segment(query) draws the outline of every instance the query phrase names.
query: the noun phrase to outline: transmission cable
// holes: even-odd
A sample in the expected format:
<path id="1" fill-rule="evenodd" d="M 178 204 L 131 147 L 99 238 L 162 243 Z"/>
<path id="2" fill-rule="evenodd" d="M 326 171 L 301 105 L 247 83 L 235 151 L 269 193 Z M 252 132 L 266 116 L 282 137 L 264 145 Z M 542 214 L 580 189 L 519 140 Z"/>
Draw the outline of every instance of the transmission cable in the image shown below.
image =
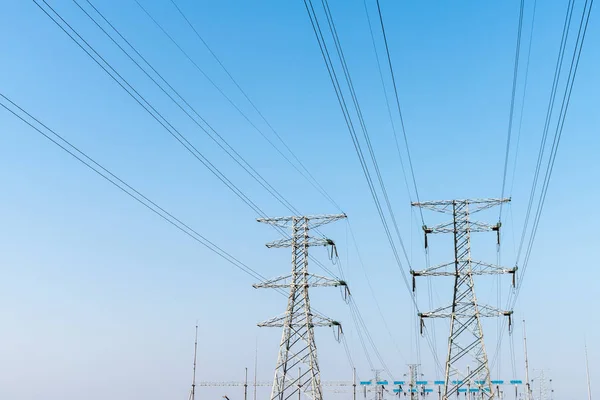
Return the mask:
<path id="1" fill-rule="evenodd" d="M 518 29 L 513 72 L 513 78 L 511 98 L 508 127 L 507 141 L 506 148 L 502 184 L 502 189 L 500 199 L 504 198 L 505 191 L 509 157 L 510 147 L 512 132 L 514 108 L 515 103 L 519 63 L 521 42 L 524 7 L 524 0 L 521 0 L 520 7 Z M 500 204 L 499 221 L 503 220 L 502 219 L 503 202 Z"/>
<path id="2" fill-rule="evenodd" d="M 376 0 L 377 8 L 382 32 L 385 46 L 389 69 L 393 85 L 396 103 L 405 145 L 411 174 L 417 202 L 420 202 L 420 198 L 416 180 L 409 146 L 403 117 L 401 109 L 396 81 L 391 59 L 384 23 L 379 0 Z M 419 209 L 421 220 L 424 226 L 424 221 L 422 209 L 420 207 Z"/>
<path id="3" fill-rule="evenodd" d="M 554 168 L 556 157 L 562 134 L 577 71 L 593 5 L 593 0 L 590 1 L 586 0 L 583 9 L 568 76 L 566 83 L 553 141 L 540 194 L 532 228 L 529 239 L 522 271 L 520 275 L 520 281 L 517 289 L 513 296 L 509 296 L 508 304 L 510 310 L 514 309 L 519 294 L 523 286 L 524 275 L 526 271 L 535 239 L 548 190 L 550 179 Z M 563 32 L 559 54 L 560 61 L 557 65 L 555 72 L 555 78 L 559 74 L 562 67 L 562 61 L 566 44 L 566 38 L 568 34 L 568 29 L 573 11 L 573 5 L 569 4 L 567 11 L 567 18 L 569 22 L 565 24 L 567 32 Z M 546 143 L 545 135 L 546 129 L 544 129 L 544 134 L 542 138 L 540 149 L 540 153 L 542 153 Z M 548 107 L 553 107 L 556 89 L 551 92 L 551 100 Z M 557 78 L 553 84 L 553 90 L 557 85 Z M 536 175 L 539 173 L 536 166 Z M 534 182 L 538 181 L 536 176 Z M 548 110 L 549 115 L 552 110 Z M 532 197 L 534 191 L 532 187 Z M 534 202 L 531 198 L 529 202 Z"/>
<path id="4" fill-rule="evenodd" d="M 224 250 L 155 202 L 143 194 L 75 146 L 54 130 L 49 127 L 14 102 L 4 94 L 0 93 L 0 97 L 6 101 L 0 103 L 2 107 L 50 141 L 127 195 L 191 238 L 248 275 L 262 282 L 266 281 L 265 277 Z M 287 296 L 283 290 L 276 288 L 277 291 Z"/>
<path id="5" fill-rule="evenodd" d="M 36 5 L 47 15 L 93 60 L 139 104 L 181 144 L 230 189 L 261 217 L 267 217 L 267 215 L 224 175 L 183 135 L 134 88 L 84 39 L 44 0 L 47 6 L 74 34 L 69 33 L 65 27 L 35 0 Z M 122 51 L 164 92 L 207 134 L 233 159 L 271 194 L 277 198 L 277 191 L 272 192 L 267 188 L 272 186 L 261 177 L 257 178 L 246 168 L 229 152 L 202 126 L 154 79 L 121 47 L 117 44 Z M 280 195 L 279 201 L 294 212 L 300 213 Z M 334 278 L 336 275 L 319 262 L 315 262 Z M 290 237 L 282 228 L 274 227 L 277 231 L 285 237 Z M 211 128 L 216 135 L 223 140 L 233 153 L 240 155 Z M 163 77 L 147 63 L 161 79 Z M 178 95 L 176 91 L 163 79 L 168 86 Z M 100 27 L 115 43 L 114 39 L 104 30 Z M 250 169 L 254 170 L 251 166 L 242 159 Z M 81 42 L 76 39 L 73 34 L 79 38 Z M 81 8 L 77 1 L 73 1 Z M 86 16 L 91 17 L 86 11 Z M 264 185 L 260 180 L 264 180 Z M 141 59 L 145 60 L 140 54 Z M 193 108 L 187 105 L 195 112 Z M 87 48 L 82 43 L 86 44 Z"/>
<path id="6" fill-rule="evenodd" d="M 235 86 L 273 133 L 284 147 L 291 155 L 306 174 L 307 176 L 297 169 L 296 165 L 286 156 L 280 151 L 278 147 L 259 130 L 267 142 L 272 146 L 314 187 L 335 207 L 341 212 L 341 208 L 323 187 L 305 165 L 293 151 L 290 147 L 264 115 L 230 72 L 194 26 L 186 15 L 174 0 L 170 0 L 173 5 L 185 21 L 187 25 L 191 28 L 196 36 L 206 48 Z M 192 63 L 193 65 L 197 66 L 178 43 L 173 39 L 151 15 L 151 14 L 144 9 L 146 13 L 155 23 L 172 41 Z"/>

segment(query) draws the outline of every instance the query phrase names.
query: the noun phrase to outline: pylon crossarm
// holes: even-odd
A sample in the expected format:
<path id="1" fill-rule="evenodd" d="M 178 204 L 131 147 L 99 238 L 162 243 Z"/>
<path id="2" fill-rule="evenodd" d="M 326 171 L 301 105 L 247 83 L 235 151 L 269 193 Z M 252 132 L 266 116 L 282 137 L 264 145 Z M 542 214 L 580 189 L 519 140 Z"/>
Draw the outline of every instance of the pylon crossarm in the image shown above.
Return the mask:
<path id="1" fill-rule="evenodd" d="M 288 238 L 286 239 L 282 239 L 270 242 L 266 244 L 266 248 L 285 248 L 292 247 L 294 242 L 293 238 Z M 334 243 L 331 239 L 323 238 L 319 238 L 309 237 L 306 242 L 306 245 L 309 247 L 321 246 L 334 245 Z"/>
<path id="2" fill-rule="evenodd" d="M 454 316 L 456 318 L 468 318 L 473 316 L 472 308 L 474 307 L 474 303 L 471 301 L 463 301 L 461 302 L 457 302 L 455 306 L 455 313 L 452 312 L 452 306 L 447 306 L 436 309 L 432 311 L 420 313 L 419 316 L 422 318 L 450 318 Z M 478 310 L 477 315 L 480 317 L 488 317 L 509 316 L 513 312 L 501 310 L 491 306 L 478 304 Z"/>
<path id="3" fill-rule="evenodd" d="M 307 284 L 300 284 L 296 286 L 301 287 L 307 286 L 310 287 L 331 287 L 346 286 L 346 282 L 344 281 L 321 276 L 312 274 L 307 274 Z M 285 275 L 287 276 L 282 276 L 269 280 L 259 283 L 253 285 L 254 288 L 289 288 L 293 283 L 293 275 Z"/>
<path id="4" fill-rule="evenodd" d="M 471 271 L 466 272 L 464 271 L 459 271 L 458 275 L 465 275 L 469 274 L 474 275 L 493 275 L 514 273 L 517 268 L 507 268 L 484 262 L 472 260 L 471 263 Z M 411 274 L 416 277 L 419 276 L 458 276 L 455 268 L 455 261 L 446 263 L 441 264 L 419 271 L 411 271 Z M 459 260 L 460 263 L 467 260 Z"/>
<path id="5" fill-rule="evenodd" d="M 342 219 L 347 218 L 346 214 L 326 214 L 324 215 L 317 215 L 307 216 L 301 217 L 302 218 L 309 221 L 309 228 L 312 229 L 317 227 L 323 225 Z M 298 220 L 300 217 L 291 216 L 285 216 L 287 217 L 264 218 L 260 218 L 256 220 L 259 222 L 277 226 L 285 228 L 289 227 L 294 220 Z"/>
<path id="6" fill-rule="evenodd" d="M 433 226 L 424 226 L 423 228 L 427 234 L 434 234 L 453 233 L 455 229 L 453 221 L 443 223 Z M 473 233 L 478 232 L 487 232 L 494 231 L 498 229 L 498 224 L 491 224 L 475 221 L 469 221 L 469 232 Z"/>
<path id="7" fill-rule="evenodd" d="M 503 199 L 473 199 L 451 200 L 416 202 L 411 203 L 412 206 L 418 207 L 442 213 L 453 214 L 453 205 L 463 205 L 468 204 L 470 214 L 494 207 L 503 203 L 510 202 L 511 198 L 505 198 Z"/>
<path id="8" fill-rule="evenodd" d="M 341 326 L 341 323 L 326 317 L 319 314 L 315 314 L 311 316 L 311 326 L 316 327 L 337 327 Z M 257 324 L 258 327 L 283 327 L 288 325 L 288 314 L 285 313 Z M 293 315 L 289 326 L 294 327 L 304 327 L 306 324 L 306 318 L 305 314 L 298 313 Z"/>

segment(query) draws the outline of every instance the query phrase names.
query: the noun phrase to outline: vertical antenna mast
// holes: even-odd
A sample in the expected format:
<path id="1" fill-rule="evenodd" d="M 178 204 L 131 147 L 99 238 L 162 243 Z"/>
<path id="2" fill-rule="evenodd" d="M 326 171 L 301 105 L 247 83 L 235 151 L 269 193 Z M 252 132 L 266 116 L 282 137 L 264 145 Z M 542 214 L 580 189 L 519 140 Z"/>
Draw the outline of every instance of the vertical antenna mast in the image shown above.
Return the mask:
<path id="1" fill-rule="evenodd" d="M 526 389 L 525 400 L 531 400 L 531 390 L 529 378 L 529 368 L 528 361 L 527 348 L 526 331 L 525 320 L 523 320 L 523 335 L 524 345 L 525 365 L 525 369 Z"/>
<path id="2" fill-rule="evenodd" d="M 587 380 L 588 396 L 588 400 L 591 400 L 591 387 L 589 369 L 589 365 L 587 347 L 587 343 L 584 342 L 585 349 L 586 363 L 586 370 Z"/>
<path id="3" fill-rule="evenodd" d="M 255 400 L 257 399 L 257 354 L 258 354 L 257 350 L 258 344 L 258 340 L 256 340 L 255 349 L 254 378 L 253 398 Z"/>
<path id="4" fill-rule="evenodd" d="M 244 390 L 244 400 L 247 400 L 247 396 L 248 380 L 248 368 L 245 368 L 245 373 Z"/>
<path id="5" fill-rule="evenodd" d="M 191 400 L 195 400 L 195 396 L 196 376 L 197 354 L 197 349 L 198 329 L 198 325 L 196 322 L 195 331 L 195 335 L 194 352 L 193 373 L 193 378 L 191 390 L 189 398 Z"/>

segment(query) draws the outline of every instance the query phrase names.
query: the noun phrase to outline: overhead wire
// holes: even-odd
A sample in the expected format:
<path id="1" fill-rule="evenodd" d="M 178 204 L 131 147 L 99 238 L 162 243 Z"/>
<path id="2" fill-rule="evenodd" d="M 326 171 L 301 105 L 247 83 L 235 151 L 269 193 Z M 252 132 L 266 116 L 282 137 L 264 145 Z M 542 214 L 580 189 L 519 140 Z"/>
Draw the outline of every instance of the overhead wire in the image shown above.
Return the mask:
<path id="1" fill-rule="evenodd" d="M 501 194 L 500 198 L 504 198 L 508 170 L 510 147 L 512 132 L 514 110 L 518 77 L 521 42 L 523 19 L 525 0 L 520 0 L 520 6 L 519 19 L 516 45 L 514 62 L 513 75 L 512 89 L 509 115 L 507 141 L 504 162 Z M 503 202 L 500 204 L 499 221 L 503 220 L 502 219 Z"/>
<path id="2" fill-rule="evenodd" d="M 534 220 L 530 234 L 524 261 L 517 290 L 509 296 L 507 303 L 508 309 L 513 310 L 523 285 L 523 281 L 535 240 L 547 194 L 550 181 L 554 167 L 557 153 L 561 138 L 574 84 L 585 39 L 593 5 L 593 0 L 586 0 L 583 8 L 568 75 L 565 86 L 553 141 L 538 199 Z M 558 78 L 562 66 L 569 28 L 573 12 L 573 2 L 569 1 L 567 9 L 557 64 L 555 68 L 555 74 L 542 137 L 538 159 L 538 165 L 542 163 L 539 160 L 545 149 L 549 118 L 552 113 L 558 85 Z M 534 185 L 536 185 L 540 168 L 536 165 L 534 180 Z M 534 202 L 531 198 L 536 191 L 532 184 L 530 203 Z M 520 244 L 519 255 L 522 250 Z M 524 230 L 528 227 L 525 225 Z"/>
<path id="3" fill-rule="evenodd" d="M 403 178 L 409 197 L 412 203 L 411 191 L 406 172 L 396 129 L 396 125 L 393 118 L 389 99 L 386 87 L 378 51 L 376 45 L 374 33 L 367 4 L 367 0 L 363 0 L 363 4 L 369 29 L 372 44 L 378 69 L 380 80 L 382 87 L 389 119 L 399 160 L 401 167 Z"/>
<path id="4" fill-rule="evenodd" d="M 96 51 L 69 23 L 64 20 L 58 12 L 44 0 L 43 1 L 57 18 L 53 17 L 38 1 L 34 0 L 35 4 L 93 60 L 146 111 L 200 162 L 261 217 L 267 217 L 267 214 L 263 211 L 202 154 L 196 147 L 138 92 L 134 87 L 113 68 L 111 64 Z M 294 207 L 269 184 L 260 174 L 255 175 L 251 172 L 256 170 L 244 160 L 193 108 L 146 60 L 123 36 L 123 39 L 140 57 L 165 83 L 222 141 L 224 145 L 218 141 L 178 102 L 121 46 L 86 12 L 82 9 L 94 22 L 136 65 L 140 69 L 199 127 L 235 161 L 265 189 L 291 211 L 299 214 L 298 210 Z M 309 256 L 320 267 L 333 277 L 336 277 L 329 269 L 313 257 Z M 282 228 L 274 227 L 283 237 L 290 237 Z M 105 19 L 115 32 L 120 33 Z M 82 7 L 77 1 L 73 0 L 81 9 Z M 70 28 L 71 33 L 64 27 Z M 96 9 L 99 15 L 104 16 Z M 58 20 L 63 21 L 62 25 Z M 230 148 L 229 152 L 225 147 Z"/>
<path id="5" fill-rule="evenodd" d="M 401 271 L 404 282 L 410 294 L 409 285 L 394 241 L 392 238 L 391 233 L 376 190 L 354 126 L 336 71 L 313 4 L 311 0 L 303 0 L 324 61 L 327 69 L 343 115 L 356 151 L 359 159 L 360 164 L 366 179 L 378 213 L 380 218 L 397 263 Z M 336 50 L 342 64 L 343 73 L 350 90 L 352 100 L 356 110 L 359 115 L 359 123 L 362 129 L 366 129 L 360 111 L 352 84 L 339 42 L 336 38 L 336 33 L 326 1 L 322 1 L 323 8 L 327 17 L 328 25 L 330 28 L 330 32 L 334 39 Z M 405 250 L 405 256 L 408 260 L 408 257 Z"/>
<path id="6" fill-rule="evenodd" d="M 260 117 L 273 133 L 279 141 L 298 164 L 302 170 L 306 173 L 306 177 L 301 171 L 297 171 L 311 184 L 335 207 L 341 212 L 343 212 L 341 208 L 338 204 L 319 182 L 277 131 L 251 98 L 229 71 L 221 60 L 211 48 L 183 11 L 174 0 L 170 1 L 187 24 L 192 30 L 196 36 L 206 48 L 232 82 Z M 286 156 L 278 148 L 271 140 L 266 137 L 262 131 L 259 131 L 265 138 L 269 144 L 273 147 L 297 170 L 296 165 Z M 172 41 L 188 58 L 187 54 L 175 40 Z M 155 20 L 150 13 L 147 13 L 152 20 Z M 156 25 L 163 30 L 160 24 L 157 21 Z M 193 60 L 189 57 L 193 65 L 197 65 Z M 172 36 L 167 34 L 168 38 L 172 38 Z"/>
<path id="7" fill-rule="evenodd" d="M 511 198 L 513 190 L 516 173 L 522 130 L 522 126 L 525 106 L 527 89 L 528 85 L 529 71 L 530 60 L 532 47 L 536 13 L 537 9 L 537 0 L 534 0 L 531 25 L 530 29 L 529 40 L 526 63 L 522 97 L 517 136 L 513 167 L 512 172 L 511 184 L 509 193 Z"/>
<path id="8" fill-rule="evenodd" d="M 397 264 L 400 270 L 405 286 L 418 313 L 418 307 L 415 296 L 411 290 L 386 218 L 372 177 L 368 166 L 346 101 L 325 39 L 312 0 L 304 0 L 305 6 L 332 84 L 353 143 L 362 169 L 368 184 L 371 194 Z M 329 29 L 342 70 L 357 116 L 376 174 L 379 185 L 385 200 L 388 212 L 392 220 L 392 224 L 401 246 L 405 258 L 410 267 L 410 261 L 396 222 L 395 217 L 377 162 L 356 94 L 331 12 L 327 0 L 321 1 Z"/>
<path id="9" fill-rule="evenodd" d="M 186 223 L 136 189 L 102 165 L 93 159 L 54 130 L 46 125 L 2 93 L 0 93 L 1 100 L 0 105 L 9 112 L 88 168 L 143 206 L 206 248 L 251 277 L 260 281 L 266 281 L 265 277 L 208 239 Z M 276 290 L 287 296 L 281 289 Z"/>
<path id="10" fill-rule="evenodd" d="M 138 92 L 84 39 L 45 1 L 46 6 L 55 14 L 57 18 L 53 17 L 46 9 L 36 2 L 37 5 L 91 58 L 132 97 L 156 120 L 189 151 L 197 158 L 199 158 L 207 167 L 212 165 L 183 135 Z M 139 68 L 143 70 L 150 79 L 158 86 L 191 118 L 195 120 L 172 96 L 133 59 L 129 53 L 112 38 L 98 23 L 91 15 L 84 10 L 78 2 L 74 1 L 96 24 Z M 262 216 L 267 215 L 246 196 L 217 169 L 213 166 L 210 170 L 222 180 L 231 189 L 251 206 L 255 212 Z M 95 10 L 111 27 L 150 67 L 167 85 L 190 108 L 192 108 L 145 59 L 112 25 L 93 5 L 89 0 L 88 2 Z M 356 307 L 358 322 L 366 329 L 364 322 Z M 380 356 L 367 330 L 367 336 L 371 342 L 376 353 Z M 58 20 L 59 18 L 63 23 L 62 25 Z M 80 40 L 79 42 L 75 37 L 76 35 Z M 71 32 L 68 31 L 65 26 L 69 28 Z M 333 276 L 334 274 L 328 271 Z"/>
<path id="11" fill-rule="evenodd" d="M 379 0 L 376 0 L 377 8 L 382 32 L 385 46 L 389 69 L 393 85 L 394 93 L 402 131 L 408 159 L 409 165 L 417 202 L 420 202 L 420 198 L 413 165 L 405 127 L 404 120 L 401 109 L 400 104 L 398 90 L 393 67 L 386 33 Z M 419 208 L 422 223 L 424 224 L 424 220 L 422 210 L 423 209 Z"/>
<path id="12" fill-rule="evenodd" d="M 541 195 L 536 213 L 532 232 L 525 257 L 521 277 L 520 284 L 515 295 L 513 302 L 513 308 L 523 284 L 524 275 L 527 269 L 533 246 L 535 240 L 546 198 L 550 181 L 554 168 L 559 145 L 561 140 L 567 113 L 569 107 L 575 79 L 578 69 L 584 42 L 586 35 L 594 0 L 586 0 L 579 27 L 575 47 L 571 61 L 569 72 L 560 110 L 556 129 L 550 153 L 550 159 L 546 171 L 542 187 Z"/>
<path id="13" fill-rule="evenodd" d="M 266 282 L 267 278 L 232 255 L 221 247 L 212 242 L 189 225 L 136 189 L 74 145 L 69 141 L 28 112 L 2 93 L 0 93 L 0 106 L 29 126 L 55 145 L 64 151 L 108 182 L 159 217 L 195 241 L 251 277 L 262 283 Z M 274 288 L 276 292 L 287 298 L 289 294 L 280 288 Z M 354 368 L 354 364 L 350 354 L 348 353 L 349 364 Z M 347 352 L 348 347 L 344 337 L 342 336 L 344 346 Z M 314 306 L 313 311 L 320 313 Z"/>

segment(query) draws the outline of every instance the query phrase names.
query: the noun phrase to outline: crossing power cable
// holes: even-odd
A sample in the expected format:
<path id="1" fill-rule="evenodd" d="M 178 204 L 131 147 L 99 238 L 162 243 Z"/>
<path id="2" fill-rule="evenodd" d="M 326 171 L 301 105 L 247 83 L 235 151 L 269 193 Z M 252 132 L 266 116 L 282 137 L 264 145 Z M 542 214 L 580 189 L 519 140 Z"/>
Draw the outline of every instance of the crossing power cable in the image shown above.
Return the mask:
<path id="1" fill-rule="evenodd" d="M 211 48 L 186 15 L 181 8 L 174 0 L 170 0 L 173 5 L 189 27 L 191 28 L 195 35 L 205 47 L 223 70 L 229 78 L 271 131 L 304 172 L 298 170 L 295 164 L 261 131 L 259 131 L 271 146 L 275 148 L 279 154 L 283 157 L 318 191 L 335 207 L 341 212 L 343 212 L 339 205 L 319 182 L 286 142 L 247 93 L 229 71 L 221 60 Z M 173 43 L 179 48 L 182 47 L 173 39 Z M 152 20 L 156 20 L 148 12 L 147 14 Z M 187 57 L 187 53 L 181 49 L 184 55 Z M 156 25 L 163 30 L 160 24 Z M 194 61 L 192 65 L 197 65 Z"/>
<path id="2" fill-rule="evenodd" d="M 325 39 L 312 0 L 303 0 L 323 58 L 347 126 L 356 151 L 372 197 L 394 256 L 402 275 L 407 291 L 411 293 L 408 281 L 387 221 L 368 166 L 346 101 Z M 368 135 L 364 122 L 345 60 L 327 2 L 323 0 L 322 2 L 330 32 L 333 37 L 337 54 L 342 66 L 344 76 L 349 89 L 363 135 L 369 145 Z M 404 251 L 405 259 L 409 259 L 400 236 L 400 243 Z M 374 158 L 371 145 L 369 146 L 372 162 Z M 382 184 L 382 191 L 386 198 L 385 186 Z M 388 208 L 391 209 L 391 205 L 388 200 Z M 396 223 L 395 225 L 396 231 L 399 235 Z M 380 178 L 379 183 L 384 183 Z"/>
<path id="3" fill-rule="evenodd" d="M 376 0 L 376 2 L 379 18 L 381 29 L 383 36 L 386 52 L 388 64 L 393 86 L 397 109 L 401 125 L 410 171 L 417 201 L 420 202 L 420 198 L 418 189 L 411 155 L 406 132 L 403 115 L 402 114 L 398 92 L 398 90 L 393 67 L 386 33 L 379 0 Z M 420 215 L 422 224 L 425 225 L 422 210 L 422 208 L 419 208 Z"/>
<path id="4" fill-rule="evenodd" d="M 200 162 L 261 217 L 267 217 L 267 215 L 219 170 L 182 134 L 124 78 L 67 22 L 44 0 L 43 1 L 57 18 L 52 15 L 35 0 L 35 4 L 93 60 L 164 128 Z M 234 156 L 239 155 L 226 141 L 222 140 L 223 144 L 219 142 L 178 102 L 127 52 L 121 46 L 117 44 L 122 51 L 183 111 L 233 159 L 264 188 L 284 205 L 293 212 L 300 214 L 289 202 L 274 189 L 268 190 L 273 187 L 261 176 L 252 174 L 253 167 L 240 157 L 241 161 Z M 313 257 L 308 255 L 316 264 L 335 279 L 335 274 Z M 220 135 L 210 127 L 194 109 L 187 104 L 216 135 L 222 139 Z M 290 237 L 282 228 L 274 227 L 283 237 Z M 105 34 L 114 42 L 116 41 L 104 29 L 100 27 Z M 179 94 L 165 81 L 177 96 Z M 148 64 L 161 79 L 161 75 Z M 73 1 L 81 8 L 77 1 Z M 86 11 L 86 16 L 91 17 Z M 185 99 L 179 96 L 186 103 Z M 225 147 L 230 148 L 229 152 Z"/>
<path id="5" fill-rule="evenodd" d="M 583 8 L 572 56 L 568 75 L 565 86 L 558 118 L 549 157 L 546 166 L 546 170 L 542 184 L 532 227 L 530 234 L 522 270 L 520 276 L 519 285 L 514 293 L 512 291 L 507 302 L 510 310 L 513 310 L 523 285 L 524 276 L 527 268 L 535 240 L 555 163 L 556 157 L 560 143 L 568 109 L 585 39 L 594 1 L 592 0 L 586 0 Z M 559 61 L 555 69 L 555 78 L 560 75 L 560 70 L 562 66 L 570 22 L 573 11 L 573 4 L 569 3 L 567 10 L 567 14 L 564 26 L 564 30 L 558 57 Z M 543 153 L 546 142 L 545 134 L 546 128 L 541 141 L 540 150 L 540 154 Z M 550 97 L 549 108 L 554 107 L 555 90 L 553 90 Z M 553 89 L 558 86 L 558 80 L 553 81 Z M 548 110 L 547 115 L 551 115 L 551 110 Z M 535 175 L 539 174 L 537 166 Z M 534 179 L 534 183 L 537 182 L 537 175 Z M 534 187 L 531 192 L 534 193 Z"/>
<path id="6" fill-rule="evenodd" d="M 163 87 L 148 72 L 81 6 L 77 0 L 72 0 L 97 27 L 165 94 L 199 127 L 246 172 L 279 202 L 291 212 L 299 215 L 302 213 L 296 208 L 286 199 L 235 150 L 197 111 L 190 103 L 183 98 L 180 94 L 121 33 L 94 5 L 90 0 L 85 0 L 105 22 L 134 52 L 156 75 L 187 107 L 194 114 L 206 125 L 213 134 L 199 124 L 197 120 Z M 238 110 L 255 129 L 259 130 L 247 117 L 200 67 L 190 59 L 193 63 L 213 86 Z M 337 277 L 327 267 L 311 255 L 309 256 L 320 268 L 333 277 Z M 154 21 L 152 17 L 140 3 L 136 1 L 140 8 Z M 159 26 L 168 37 L 173 40 L 171 36 L 159 25 Z M 318 229 L 315 230 L 320 236 L 325 237 Z M 283 235 L 288 236 L 284 231 L 280 230 Z"/>
<path id="7" fill-rule="evenodd" d="M 528 245 L 523 265 L 523 271 L 521 274 L 520 284 L 513 300 L 513 308 L 521 289 L 525 273 L 529 264 L 532 249 L 534 244 L 542 213 L 544 207 L 549 185 L 554 168 L 559 145 L 561 140 L 567 113 L 570 102 L 575 79 L 578 69 L 584 42 L 586 35 L 594 0 L 586 0 L 579 27 L 575 47 L 571 61 L 565 92 L 562 99 L 558 122 L 556 128 L 550 154 L 550 159 L 547 166 L 542 186 L 541 195 L 535 216 L 533 228 Z"/>
<path id="8" fill-rule="evenodd" d="M 565 15 L 557 59 L 554 71 L 554 75 L 543 128 L 541 141 L 528 203 L 519 245 L 514 265 L 518 266 L 525 241 L 528 226 L 538 185 L 539 176 L 541 169 L 552 117 L 562 69 L 574 8 L 574 0 L 569 0 Z M 496 362 L 498 356 L 499 356 L 501 340 L 497 344 L 496 352 L 493 358 L 492 365 Z M 512 309 L 511 301 L 514 296 L 514 291 L 509 294 L 507 301 L 507 309 Z M 507 322 L 503 321 L 502 326 L 502 330 L 500 334 L 502 339 L 504 335 L 504 330 Z M 521 279 L 519 279 L 519 286 L 521 286 Z M 522 276 L 522 271 L 518 276 Z"/>
<path id="9" fill-rule="evenodd" d="M 59 148 L 67 153 L 95 173 L 159 217 L 192 239 L 251 277 L 256 280 L 263 283 L 267 281 L 267 278 L 232 255 L 221 247 L 212 242 L 189 225 L 136 189 L 67 140 L 61 135 L 28 112 L 2 93 L 0 93 L 0 106 L 29 126 Z M 275 288 L 276 292 L 287 298 L 289 294 L 280 288 Z M 313 307 L 314 312 L 320 313 L 320 311 Z"/>
<path id="10" fill-rule="evenodd" d="M 508 129 L 507 140 L 504 163 L 501 194 L 500 198 L 504 198 L 508 168 L 511 138 L 512 134 L 513 120 L 515 102 L 518 76 L 521 42 L 523 19 L 525 1 L 521 0 L 520 5 L 518 28 L 516 45 L 514 62 L 512 87 L 510 107 L 508 122 Z M 499 218 L 500 222 L 502 218 L 503 202 L 500 205 Z"/>
<path id="11" fill-rule="evenodd" d="M 205 237 L 189 225 L 133 187 L 108 169 L 93 159 L 54 130 L 50 128 L 34 116 L 18 105 L 5 95 L 0 92 L 0 106 L 9 112 L 88 168 L 143 206 L 191 238 L 251 277 L 262 282 L 267 281 L 265 277 Z M 277 289 L 282 295 L 288 296 L 283 290 Z"/>
<path id="12" fill-rule="evenodd" d="M 514 159 L 512 171 L 511 186 L 510 185 L 509 197 L 511 197 L 513 190 L 516 173 L 518 158 L 522 129 L 522 125 L 524 113 L 526 96 L 528 84 L 530 60 L 532 47 L 536 13 L 537 9 L 537 0 L 534 0 L 531 25 L 529 36 L 529 40 L 525 70 L 524 82 L 519 121 Z"/>
<path id="13" fill-rule="evenodd" d="M 194 151 L 191 153 L 201 160 L 206 160 L 207 164 L 212 166 L 209 161 L 205 159 L 200 152 L 189 143 L 161 114 L 142 96 L 98 53 L 51 7 L 48 3 L 44 2 L 54 13 L 88 48 L 82 45 L 67 29 L 48 13 L 49 12 L 34 0 L 39 7 L 81 48 L 106 72 L 129 94 L 166 129 L 170 133 L 175 137 L 183 140 L 183 142 L 189 144 Z M 223 178 L 224 182 L 230 183 L 227 186 L 239 195 L 243 195 L 243 199 L 247 199 L 247 204 L 251 206 L 256 213 L 265 218 L 266 214 L 248 198 L 223 175 L 216 169 L 209 169 L 214 173 Z M 314 257 L 310 256 L 313 261 L 333 277 L 336 276 Z M 362 321 L 362 317 L 356 307 L 356 311 L 358 318 L 358 322 Z M 363 321 L 362 326 L 366 330 L 366 334 L 370 339 L 370 334 Z M 280 233 L 285 236 L 290 236 L 279 228 Z M 371 338 L 370 340 L 376 352 L 379 352 L 374 346 Z M 94 57 L 91 53 L 95 54 L 99 58 Z M 279 292 L 286 296 L 285 292 Z M 264 277 L 260 280 L 264 282 Z M 73 1 L 77 4 L 77 0 Z M 123 47 L 119 47 L 124 51 Z M 190 148 L 186 147 L 190 152 Z M 107 32 L 101 28 L 105 33 Z M 138 63 L 135 64 L 140 67 Z M 154 79 L 150 78 L 156 83 Z M 90 15 L 86 12 L 88 16 Z"/>
<path id="14" fill-rule="evenodd" d="M 386 104 L 387 112 L 389 119 L 399 160 L 401 167 L 404 182 L 410 199 L 412 204 L 411 191 L 406 172 L 398 138 L 396 127 L 392 114 L 390 102 L 386 87 L 380 60 L 379 59 L 379 54 L 376 43 L 372 24 L 367 4 L 367 0 L 363 0 L 363 4 L 368 25 L 376 62 Z"/>
<path id="15" fill-rule="evenodd" d="M 405 286 L 418 313 L 418 305 L 411 289 L 394 241 L 370 172 L 346 101 L 321 27 L 312 0 L 303 0 L 323 58 L 347 126 L 372 196 L 391 248 L 401 273 Z M 358 119 L 375 169 L 380 187 L 385 199 L 388 210 L 406 260 L 410 267 L 410 261 L 398 228 L 377 163 L 353 85 L 333 20 L 327 0 L 321 1 L 329 29 L 334 42 L 335 49 L 342 67 L 343 75 L 347 84 Z"/>

